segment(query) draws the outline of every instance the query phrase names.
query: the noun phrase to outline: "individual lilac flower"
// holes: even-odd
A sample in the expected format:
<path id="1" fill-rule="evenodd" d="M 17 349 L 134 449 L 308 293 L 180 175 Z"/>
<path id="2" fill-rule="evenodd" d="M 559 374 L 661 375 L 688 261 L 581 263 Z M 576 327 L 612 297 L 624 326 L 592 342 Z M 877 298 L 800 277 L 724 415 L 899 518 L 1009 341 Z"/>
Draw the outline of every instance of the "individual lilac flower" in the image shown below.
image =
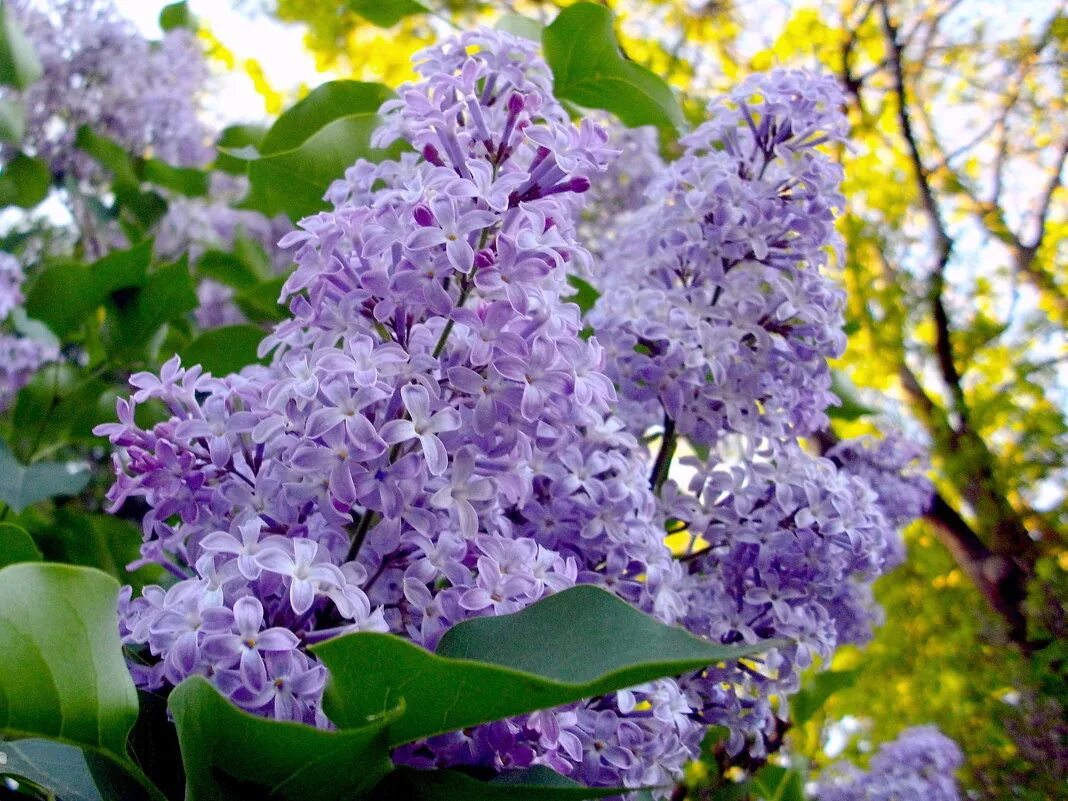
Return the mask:
<path id="1" fill-rule="evenodd" d="M 296 649 L 299 640 L 290 630 L 280 627 L 262 629 L 264 612 L 261 602 L 253 597 L 243 597 L 236 601 L 233 608 L 233 623 L 234 633 L 208 635 L 203 641 L 203 652 L 209 659 L 221 661 L 234 660 L 238 661 L 241 680 L 248 689 L 254 692 L 263 691 L 267 681 L 267 673 L 263 658 L 265 652 L 286 652 Z"/>
<path id="2" fill-rule="evenodd" d="M 441 475 L 446 469 L 448 462 L 447 450 L 437 434 L 457 430 L 461 424 L 458 414 L 452 408 L 444 408 L 431 414 L 429 395 L 424 387 L 415 385 L 406 385 L 401 390 L 404 406 L 411 419 L 393 420 L 385 424 L 379 432 L 381 437 L 386 443 L 395 445 L 414 439 L 418 439 L 429 470 L 434 475 Z"/>
<path id="3" fill-rule="evenodd" d="M 471 501 L 489 501 L 496 495 L 496 488 L 492 481 L 484 478 L 473 478 L 475 468 L 474 459 L 470 450 L 462 450 L 453 459 L 450 482 L 432 495 L 429 502 L 434 507 L 448 509 L 455 514 L 460 534 L 471 539 L 476 534 L 478 527 L 478 515 Z"/>
<path id="4" fill-rule="evenodd" d="M 261 551 L 255 559 L 262 568 L 285 578 L 289 584 L 289 602 L 297 616 L 305 614 L 313 605 L 316 595 L 322 593 L 327 588 L 338 588 L 345 584 L 345 579 L 340 569 L 319 553 L 320 547 L 313 541 L 299 539 L 291 541 L 292 554 L 281 549 L 272 548 Z"/>

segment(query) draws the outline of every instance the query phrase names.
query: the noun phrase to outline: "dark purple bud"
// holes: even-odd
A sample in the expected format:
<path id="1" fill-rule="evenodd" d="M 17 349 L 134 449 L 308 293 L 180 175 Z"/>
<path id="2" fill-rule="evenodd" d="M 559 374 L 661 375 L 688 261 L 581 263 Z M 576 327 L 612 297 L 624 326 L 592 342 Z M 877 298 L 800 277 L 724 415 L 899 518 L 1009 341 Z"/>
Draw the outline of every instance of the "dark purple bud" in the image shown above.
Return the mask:
<path id="1" fill-rule="evenodd" d="M 423 227 L 428 227 L 435 224 L 434 216 L 427 206 L 423 204 L 418 204 L 412 213 L 417 224 Z"/>
<path id="2" fill-rule="evenodd" d="M 475 269 L 483 269 L 491 266 L 494 262 L 494 254 L 491 248 L 485 248 L 475 253 L 474 263 Z"/>
<path id="3" fill-rule="evenodd" d="M 522 95 L 518 93 L 513 93 L 509 98 L 507 107 L 510 114 L 515 115 L 519 114 L 525 107 L 525 101 Z"/>
<path id="4" fill-rule="evenodd" d="M 426 144 L 423 149 L 423 156 L 426 161 L 436 166 L 444 166 L 444 163 L 440 157 L 435 147 L 430 144 Z"/>

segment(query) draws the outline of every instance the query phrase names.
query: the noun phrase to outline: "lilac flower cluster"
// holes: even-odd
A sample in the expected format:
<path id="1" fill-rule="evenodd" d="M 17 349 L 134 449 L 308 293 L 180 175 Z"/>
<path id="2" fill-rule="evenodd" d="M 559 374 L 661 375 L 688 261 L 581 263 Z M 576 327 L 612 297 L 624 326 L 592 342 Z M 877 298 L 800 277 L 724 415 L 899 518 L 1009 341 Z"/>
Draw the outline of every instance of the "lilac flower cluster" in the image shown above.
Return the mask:
<path id="1" fill-rule="evenodd" d="M 935 488 L 926 475 L 927 452 L 922 445 L 897 433 L 888 433 L 879 439 L 861 437 L 839 442 L 825 454 L 843 470 L 863 478 L 876 493 L 880 510 L 892 526 L 899 528 L 920 517 L 930 508 Z"/>
<path id="2" fill-rule="evenodd" d="M 903 731 L 896 740 L 883 745 L 871 759 L 870 768 L 866 773 L 850 763 L 840 763 L 825 771 L 816 784 L 812 797 L 817 801 L 959 801 L 961 796 L 953 774 L 963 763 L 963 756 L 957 744 L 932 726 L 918 726 Z"/>
<path id="3" fill-rule="evenodd" d="M 144 559 L 163 564 L 178 580 L 168 589 L 153 586 L 123 602 L 123 639 L 147 658 L 132 668 L 140 686 L 160 687 L 203 673 L 241 707 L 275 717 L 324 724 L 319 703 L 325 672 L 305 651 L 306 645 L 353 630 L 393 631 L 431 648 L 448 626 L 467 618 L 508 613 L 577 582 L 597 582 L 667 622 L 681 619 L 680 568 L 664 544 L 638 443 L 609 412 L 615 396 L 597 341 L 582 339 L 578 308 L 568 302 L 567 270 L 589 268 L 590 254 L 576 243 L 574 225 L 591 178 L 612 156 L 602 129 L 587 121 L 575 127 L 550 93 L 551 77 L 532 43 L 501 33 L 477 30 L 422 53 L 421 81 L 400 88 L 399 99 L 386 104 L 376 144 L 402 137 L 417 151 L 394 163 L 356 165 L 329 192 L 335 209 L 308 219 L 281 244 L 295 249 L 297 268 L 285 286 L 292 314 L 262 345 L 274 361 L 219 380 L 169 362 L 160 375 L 134 375 L 134 397 L 119 402 L 119 422 L 98 428 L 114 442 L 118 479 L 109 496 L 116 509 L 133 496 L 146 503 Z M 662 681 L 611 697 L 446 735 L 399 750 L 397 758 L 412 764 L 548 765 L 592 784 L 652 785 L 676 777 L 698 743 L 702 731 L 676 681 Z M 134 408 L 152 398 L 165 403 L 173 417 L 148 431 L 134 423 Z"/>
<path id="4" fill-rule="evenodd" d="M 629 217 L 597 276 L 602 295 L 589 322 L 609 346 L 610 374 L 626 400 L 637 407 L 627 418 L 639 431 L 660 422 L 662 410 L 670 416 L 681 434 L 710 443 L 728 432 L 764 437 L 804 434 L 828 423 L 824 410 L 832 398 L 827 359 L 841 355 L 846 343 L 842 328 L 843 291 L 819 270 L 841 243 L 833 227 L 835 211 L 845 205 L 838 188 L 842 170 L 817 146 L 844 140 L 847 129 L 835 80 L 796 71 L 778 71 L 745 79 L 732 94 L 709 105 L 710 119 L 681 140 L 686 153 L 647 186 L 647 204 Z"/>
<path id="5" fill-rule="evenodd" d="M 6 409 L 41 366 L 59 358 L 59 352 L 55 344 L 8 331 L 0 331 L 0 410 Z M 0 323 L 7 321 L 20 310 L 24 299 L 21 287 L 24 280 L 24 273 L 17 259 L 9 253 L 0 252 Z"/>
<path id="6" fill-rule="evenodd" d="M 54 176 L 71 176 L 80 181 L 98 175 L 94 161 L 73 147 L 78 128 L 84 124 L 122 144 L 128 151 L 184 166 L 199 166 L 212 158 L 206 130 L 197 116 L 197 98 L 208 73 L 194 34 L 181 30 L 169 31 L 157 45 L 149 42 L 116 10 L 110 0 L 58 0 L 43 7 L 31 0 L 12 0 L 7 4 L 33 46 L 43 66 L 43 76 L 20 95 L 28 117 L 22 148 L 48 162 Z"/>
<path id="7" fill-rule="evenodd" d="M 662 425 L 659 466 L 669 464 L 674 438 L 683 437 L 706 457 L 683 459 L 693 475 L 685 488 L 668 479 L 668 469 L 653 470 L 653 486 L 661 486 L 658 514 L 670 531 L 690 537 L 679 558 L 687 573 L 679 589 L 685 611 L 682 621 L 691 631 L 724 643 L 789 639 L 759 664 L 728 665 L 688 678 L 682 683 L 702 721 L 730 727 L 729 750 L 762 754 L 801 672 L 816 655 L 827 658 L 839 643 L 866 641 L 879 613 L 871 599 L 870 582 L 902 559 L 900 541 L 894 529 L 911 510 L 890 521 L 878 506 L 866 472 L 854 476 L 830 460 L 811 457 L 797 441 L 828 424 L 824 409 L 833 401 L 827 360 L 843 352 L 842 291 L 820 270 L 841 246 L 832 222 L 843 201 L 839 191 L 841 170 L 819 146 L 845 140 L 846 126 L 835 81 L 794 70 L 747 78 L 735 91 L 709 105 L 709 120 L 683 139 L 685 155 L 656 174 L 655 138 L 633 135 L 628 138 L 645 199 L 624 211 L 626 179 L 606 186 L 608 215 L 618 223 L 597 237 L 604 250 L 595 282 L 603 292 L 589 320 L 607 346 L 607 367 L 622 396 L 616 410 L 635 434 Z"/>
<path id="8" fill-rule="evenodd" d="M 245 710 L 327 726 L 319 705 L 326 674 L 306 646 L 353 630 L 391 631 L 432 649 L 448 626 L 472 617 L 511 613 L 575 583 L 597 583 L 658 618 L 723 643 L 791 638 L 765 657 L 403 746 L 394 757 L 411 765 L 549 766 L 588 784 L 635 787 L 671 783 L 695 752 L 705 725 L 728 725 L 732 749 L 759 752 L 801 669 L 841 641 L 861 639 L 871 615 L 866 586 L 895 559 L 890 529 L 867 482 L 803 451 L 796 439 L 823 424 L 830 396 L 826 359 L 841 351 L 841 293 L 818 271 L 837 242 L 832 227 L 839 171 L 816 146 L 844 134 L 831 83 L 800 73 L 775 73 L 712 105 L 712 120 L 685 139 L 687 155 L 654 178 L 656 158 L 645 159 L 648 205 L 612 216 L 620 230 L 595 239 L 600 266 L 578 242 L 585 198 L 596 180 L 610 194 L 627 182 L 604 174 L 615 155 L 604 128 L 587 119 L 576 126 L 551 95 L 551 75 L 530 41 L 481 29 L 422 52 L 417 80 L 384 105 L 376 146 L 403 139 L 413 151 L 384 164 L 356 163 L 327 192 L 332 210 L 306 219 L 282 241 L 298 265 L 283 289 L 292 314 L 260 346 L 272 363 L 218 379 L 171 360 L 160 373 L 133 376 L 134 395 L 118 403 L 118 422 L 97 428 L 115 444 L 114 509 L 134 497 L 145 505 L 143 558 L 169 570 L 177 581 L 122 600 L 122 635 L 140 658 L 131 668 L 142 687 L 159 688 L 201 673 Z M 696 474 L 684 492 L 652 461 L 638 437 L 660 419 L 710 454 L 690 462 Z M 596 275 L 606 291 L 592 319 L 609 348 L 587 337 L 566 277 L 572 273 Z M 172 417 L 148 430 L 135 424 L 135 408 L 151 400 L 164 403 Z M 690 547 L 677 559 L 664 543 L 667 530 L 690 533 Z M 613 194 L 620 209 L 633 191 Z"/>

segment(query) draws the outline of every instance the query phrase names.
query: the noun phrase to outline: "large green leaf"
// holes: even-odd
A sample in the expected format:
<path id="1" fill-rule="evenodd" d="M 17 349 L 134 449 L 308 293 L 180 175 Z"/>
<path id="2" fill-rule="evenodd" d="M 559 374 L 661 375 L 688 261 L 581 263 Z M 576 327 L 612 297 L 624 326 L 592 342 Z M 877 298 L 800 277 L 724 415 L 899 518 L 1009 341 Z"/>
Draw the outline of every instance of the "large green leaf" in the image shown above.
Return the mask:
<path id="1" fill-rule="evenodd" d="M 406 17 L 429 12 L 428 8 L 415 0 L 348 0 L 347 7 L 360 16 L 378 27 L 391 27 Z"/>
<path id="2" fill-rule="evenodd" d="M 150 799 L 161 801 L 158 794 L 137 775 L 129 762 L 120 762 L 92 751 L 55 741 L 40 739 L 27 739 L 2 744 L 2 748 L 7 754 L 7 766 L 0 766 L 0 771 L 22 779 L 28 779 L 62 801 L 146 801 Z"/>
<path id="3" fill-rule="evenodd" d="M 610 10 L 600 5 L 581 2 L 566 8 L 542 33 L 544 54 L 554 74 L 554 92 L 559 99 L 573 102 L 584 107 L 608 110 L 629 127 L 647 125 L 680 129 L 685 123 L 681 108 L 671 88 L 660 78 L 645 68 L 625 58 L 622 54 L 613 27 L 613 16 Z"/>
<path id="4" fill-rule="evenodd" d="M 198 302 L 187 262 L 184 255 L 179 261 L 160 267 L 148 275 L 143 286 L 130 293 L 112 295 L 111 304 L 115 324 L 109 335 L 113 353 L 129 354 L 142 351 L 163 324 L 182 317 L 197 307 Z"/>
<path id="5" fill-rule="evenodd" d="M 251 321 L 274 322 L 284 320 L 288 315 L 287 307 L 280 303 L 281 292 L 286 280 L 284 277 L 278 277 L 238 291 L 234 298 L 235 302 L 241 310 Z"/>
<path id="6" fill-rule="evenodd" d="M 0 568 L 16 563 L 41 561 L 42 556 L 30 535 L 23 528 L 11 523 L 0 523 Z"/>
<path id="7" fill-rule="evenodd" d="M 217 152 L 214 168 L 232 174 L 246 174 L 246 159 L 233 157 L 226 151 L 236 151 L 241 152 L 246 150 L 257 151 L 268 129 L 260 126 L 248 124 L 228 126 L 220 134 L 216 142 Z"/>
<path id="8" fill-rule="evenodd" d="M 859 670 L 827 670 L 808 677 L 800 691 L 790 698 L 790 717 L 793 724 L 799 726 L 810 720 L 832 695 L 853 685 L 859 677 Z"/>
<path id="9" fill-rule="evenodd" d="M 755 796 L 762 801 L 805 801 L 803 775 L 797 770 L 773 764 L 766 764 L 750 778 L 751 787 Z"/>
<path id="10" fill-rule="evenodd" d="M 259 147 L 260 153 L 265 156 L 296 149 L 318 131 L 334 120 L 356 114 L 375 114 L 383 102 L 395 94 L 383 84 L 346 80 L 325 82 L 280 115 L 263 139 Z"/>
<path id="11" fill-rule="evenodd" d="M 206 679 L 195 676 L 183 682 L 172 693 L 168 703 L 178 731 L 186 777 L 186 801 L 214 801 L 284 799 L 296 801 L 353 801 L 364 797 L 393 768 L 388 752 L 388 727 L 401 710 L 389 709 L 370 720 L 365 717 L 351 727 L 330 731 L 299 724 L 271 720 L 243 712 L 222 697 Z"/>
<path id="12" fill-rule="evenodd" d="M 137 695 L 122 656 L 116 617 L 119 582 L 99 571 L 67 565 L 43 563 L 20 563 L 0 569 L 0 734 L 17 737 L 44 736 L 123 757 L 128 733 L 137 717 Z"/>
<path id="13" fill-rule="evenodd" d="M 620 788 L 589 788 L 556 773 L 548 768 L 538 766 L 530 769 L 503 773 L 487 781 L 458 771 L 446 770 L 425 771 L 406 768 L 399 768 L 389 775 L 375 790 L 374 798 L 378 801 L 391 801 L 398 798 L 407 801 L 580 801 L 619 795 Z"/>
<path id="14" fill-rule="evenodd" d="M 160 12 L 158 20 L 162 30 L 169 31 L 180 28 L 195 30 L 197 26 L 196 18 L 191 12 L 186 1 L 182 0 L 178 2 L 167 4 Z"/>
<path id="15" fill-rule="evenodd" d="M 827 414 L 829 418 L 847 421 L 852 421 L 865 416 L 876 414 L 878 410 L 868 406 L 861 401 L 856 388 L 846 374 L 839 371 L 832 371 L 832 379 L 831 390 L 840 400 L 840 405 L 828 407 Z"/>
<path id="16" fill-rule="evenodd" d="M 25 308 L 30 317 L 42 321 L 58 336 L 63 337 L 72 331 L 113 293 L 119 290 L 144 286 L 146 279 L 146 272 L 151 260 L 152 242 L 147 240 L 127 250 L 116 251 L 90 265 L 71 262 L 64 262 L 51 265 L 38 276 L 29 292 Z"/>
<path id="17" fill-rule="evenodd" d="M 140 558 L 143 538 L 140 526 L 109 514 L 82 512 L 68 507 L 56 509 L 51 518 L 43 516 L 41 520 L 26 520 L 25 524 L 34 541 L 48 560 L 96 568 L 133 587 L 136 591 L 146 584 L 160 582 L 163 570 L 156 565 L 147 565 L 132 572 L 126 570 L 127 565 Z"/>
<path id="18" fill-rule="evenodd" d="M 265 335 L 265 331 L 257 325 L 233 325 L 208 330 L 189 343 L 179 354 L 184 365 L 200 364 L 205 371 L 217 376 L 227 375 L 258 361 L 257 350 L 259 344 Z"/>
<path id="19" fill-rule="evenodd" d="M 51 174 L 48 166 L 44 161 L 20 153 L 15 156 L 5 165 L 0 173 L 0 206 L 13 205 L 25 208 L 33 208 L 47 196 L 51 183 Z"/>
<path id="20" fill-rule="evenodd" d="M 35 503 L 52 497 L 76 495 L 87 485 L 90 475 L 88 467 L 84 462 L 75 461 L 65 462 L 39 462 L 29 465 L 20 464 L 5 444 L 0 441 L 0 500 L 17 513 Z"/>
<path id="21" fill-rule="evenodd" d="M 447 631 L 434 654 L 391 634 L 356 633 L 322 643 L 312 649 L 331 671 L 324 702 L 327 715 L 340 726 L 352 725 L 404 699 L 407 713 L 390 728 L 394 744 L 616 691 L 657 678 L 701 670 L 712 664 L 764 651 L 771 646 L 721 646 L 696 638 L 681 628 L 666 626 L 602 589 L 582 585 L 549 597 L 516 614 L 468 620 Z"/>
<path id="22" fill-rule="evenodd" d="M 250 193 L 240 206 L 273 216 L 282 212 L 295 221 L 327 208 L 323 198 L 330 184 L 343 176 L 346 169 L 361 158 L 377 161 L 397 156 L 403 146 L 398 144 L 385 151 L 370 147 L 370 136 L 380 120 L 376 114 L 360 113 L 334 119 L 306 139 L 299 147 L 250 160 L 248 166 Z M 241 157 L 242 153 L 232 152 L 234 157 Z"/>
<path id="23" fill-rule="evenodd" d="M 18 145 L 25 133 L 25 115 L 23 105 L 15 100 L 0 100 L 0 141 Z"/>
<path id="24" fill-rule="evenodd" d="M 0 84 L 23 90 L 42 75 L 42 66 L 31 44 L 16 21 L 7 3 L 0 3 Z"/>

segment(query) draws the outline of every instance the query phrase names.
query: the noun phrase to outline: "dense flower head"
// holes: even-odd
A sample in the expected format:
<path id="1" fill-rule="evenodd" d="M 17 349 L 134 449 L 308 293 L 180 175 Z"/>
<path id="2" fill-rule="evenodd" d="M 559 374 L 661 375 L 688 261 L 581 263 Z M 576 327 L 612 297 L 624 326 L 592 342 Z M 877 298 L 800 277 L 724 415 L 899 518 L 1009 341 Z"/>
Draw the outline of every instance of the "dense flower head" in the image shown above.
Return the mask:
<path id="1" fill-rule="evenodd" d="M 114 7 L 111 0 L 59 0 L 42 6 L 34 0 L 13 0 L 7 4 L 35 50 L 43 67 L 43 76 L 21 93 L 27 119 L 23 148 L 48 162 L 54 175 L 85 179 L 97 174 L 92 160 L 73 146 L 79 127 L 87 125 L 139 155 L 151 155 L 173 164 L 195 166 L 210 160 L 206 131 L 197 114 L 197 99 L 208 72 L 201 50 L 192 33 L 178 29 L 167 32 L 159 43 L 150 43 Z"/>
<path id="2" fill-rule="evenodd" d="M 551 94 L 552 79 L 533 42 L 480 29 L 448 40 L 418 55 L 419 78 L 382 106 L 376 146 L 403 140 L 412 150 L 380 165 L 359 161 L 328 189 L 330 210 L 305 219 L 279 242 L 297 264 L 282 290 L 291 314 L 260 345 L 270 363 L 218 378 L 172 359 L 160 372 L 133 375 L 134 395 L 118 402 L 118 422 L 97 428 L 115 444 L 113 509 L 134 498 L 145 507 L 143 558 L 172 572 L 176 582 L 122 598 L 122 638 L 140 657 L 131 668 L 140 687 L 172 686 L 191 674 L 206 675 L 239 706 L 262 715 L 329 726 L 319 706 L 326 675 L 306 646 L 353 630 L 390 631 L 432 649 L 448 627 L 472 617 L 508 614 L 577 583 L 599 584 L 652 615 L 721 643 L 791 640 L 763 657 L 406 745 L 393 758 L 412 765 L 549 766 L 588 784 L 635 787 L 675 781 L 710 723 L 731 728 L 731 747 L 761 753 L 780 699 L 796 688 L 798 671 L 842 641 L 862 639 L 872 616 L 868 583 L 891 562 L 887 524 L 866 482 L 802 451 L 795 438 L 819 423 L 830 397 L 826 358 L 841 351 L 841 294 L 819 270 L 833 246 L 838 171 L 815 146 L 843 134 L 828 82 L 799 73 L 777 73 L 711 106 L 712 120 L 684 140 L 688 154 L 658 176 L 648 134 L 622 148 L 646 154 L 639 180 L 649 202 L 630 216 L 582 212 L 592 186 L 628 204 L 625 179 L 604 177 L 617 151 L 603 127 L 588 119 L 575 125 Z M 687 438 L 709 450 L 688 487 L 648 480 L 653 460 L 639 437 L 665 414 Z M 595 275 L 607 290 L 587 338 L 567 277 Z M 592 238 L 600 267 L 578 234 L 599 215 L 621 224 L 618 234 Z M 135 408 L 151 400 L 164 404 L 171 417 L 146 430 L 135 423 Z M 691 533 L 690 550 L 677 559 L 664 543 L 665 529 Z M 742 459 L 723 456 L 731 442 L 741 446 Z"/>
<path id="3" fill-rule="evenodd" d="M 880 439 L 861 437 L 842 441 L 833 446 L 825 455 L 844 470 L 865 480 L 877 495 L 879 507 L 892 526 L 900 527 L 922 516 L 930 507 L 934 491 L 932 483 L 925 475 L 927 455 L 923 445 L 893 431 Z"/>
<path id="4" fill-rule="evenodd" d="M 57 359 L 59 355 L 58 347 L 52 342 L 34 338 L 10 330 L 0 330 L 0 410 L 8 408 L 18 393 L 42 366 Z M 25 277 L 21 264 L 13 255 L 0 251 L 0 324 L 6 323 L 16 312 L 20 311 L 24 298 L 22 286 Z"/>
<path id="5" fill-rule="evenodd" d="M 710 119 L 681 140 L 686 153 L 647 185 L 646 205 L 626 216 L 597 277 L 602 294 L 590 322 L 609 346 L 609 371 L 628 404 L 628 421 L 639 431 L 660 420 L 661 406 L 683 434 L 708 443 L 727 432 L 769 437 L 810 433 L 828 422 L 824 410 L 832 398 L 827 360 L 843 352 L 843 291 L 819 270 L 841 243 L 833 227 L 835 211 L 844 205 L 838 188 L 842 170 L 818 146 L 843 139 L 846 127 L 835 81 L 803 72 L 782 70 L 746 79 L 734 92 L 709 104 Z"/>
<path id="6" fill-rule="evenodd" d="M 693 678 L 686 686 L 708 701 L 702 711 L 707 722 L 732 728 L 729 750 L 740 751 L 748 734 L 755 738 L 752 748 L 760 752 L 763 735 L 772 735 L 775 721 L 767 697 L 797 691 L 800 672 L 818 656 L 827 659 L 839 643 L 866 640 L 872 613 L 866 586 L 887 567 L 894 554 L 887 526 L 865 482 L 838 471 L 829 460 L 810 456 L 793 442 L 762 441 L 755 444 L 742 443 L 735 458 L 684 459 L 694 470 L 687 489 L 669 482 L 661 494 L 662 514 L 690 538 L 682 560 L 688 570 L 682 593 L 686 628 L 720 643 L 757 642 L 781 637 L 790 643 L 775 650 L 761 667 L 730 665 Z"/>
<path id="7" fill-rule="evenodd" d="M 351 630 L 393 631 L 431 648 L 446 628 L 469 617 L 510 613 L 577 582 L 598 582 L 667 622 L 679 619 L 681 570 L 664 545 L 638 442 L 609 414 L 614 395 L 597 341 L 582 339 L 578 308 L 568 303 L 567 270 L 588 265 L 590 255 L 575 241 L 574 222 L 590 177 L 612 154 L 599 127 L 572 124 L 548 92 L 547 73 L 532 44 L 502 33 L 479 30 L 424 53 L 426 80 L 401 89 L 401 101 L 386 104 L 380 142 L 400 134 L 418 150 L 393 163 L 356 165 L 329 191 L 334 209 L 307 219 L 281 243 L 294 251 L 297 267 L 285 286 L 292 314 L 262 345 L 274 361 L 219 380 L 169 362 L 160 375 L 134 375 L 134 397 L 119 403 L 119 423 L 99 427 L 117 447 L 113 505 L 135 496 L 146 502 L 144 558 L 167 567 L 180 580 L 123 602 L 123 637 L 152 658 L 134 671 L 142 686 L 174 684 L 192 673 L 206 674 L 239 705 L 262 714 L 323 724 L 319 703 L 324 675 L 304 646 Z M 408 746 L 397 757 L 414 764 L 548 765 L 593 783 L 638 785 L 677 775 L 702 733 L 675 681 L 661 681 L 616 697 L 502 722 Z M 148 431 L 134 424 L 134 408 L 150 399 L 162 400 L 173 416 Z"/>
<path id="8" fill-rule="evenodd" d="M 816 801 L 959 801 L 961 795 L 953 774 L 963 763 L 963 756 L 957 744 L 932 726 L 919 726 L 904 730 L 895 741 L 884 744 L 872 758 L 869 770 L 865 772 L 849 763 L 834 765 L 821 776 L 812 795 Z"/>

